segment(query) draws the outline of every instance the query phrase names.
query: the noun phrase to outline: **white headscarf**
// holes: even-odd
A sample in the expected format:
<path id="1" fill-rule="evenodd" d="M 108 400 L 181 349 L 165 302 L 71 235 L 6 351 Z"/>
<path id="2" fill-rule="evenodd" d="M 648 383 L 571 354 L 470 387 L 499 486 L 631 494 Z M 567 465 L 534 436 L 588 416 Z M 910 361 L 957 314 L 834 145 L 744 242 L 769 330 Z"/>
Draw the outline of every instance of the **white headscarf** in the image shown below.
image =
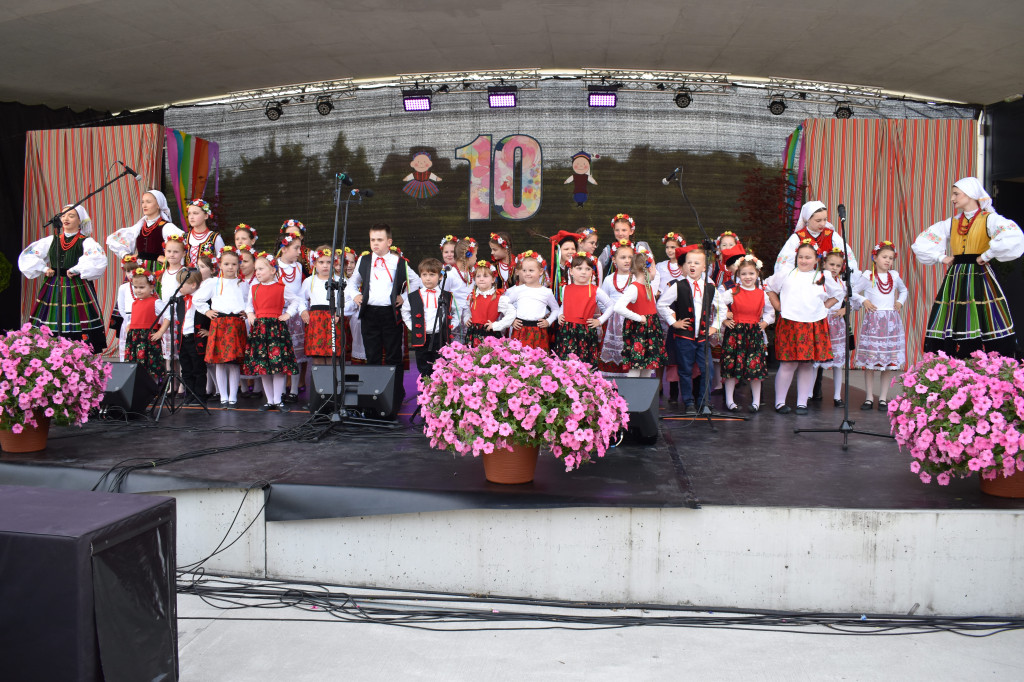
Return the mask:
<path id="1" fill-rule="evenodd" d="M 83 206 L 79 205 L 74 207 L 80 219 L 80 232 L 85 236 L 91 236 L 93 228 L 92 222 L 90 217 L 86 210 Z M 62 212 L 63 212 L 72 207 L 69 203 L 62 208 Z"/>
<path id="2" fill-rule="evenodd" d="M 801 210 L 799 218 L 793 232 L 797 232 L 805 227 L 810 217 L 815 213 L 823 209 L 827 210 L 826 205 L 820 201 L 815 200 L 803 204 Z M 826 222 L 825 228 L 834 230 L 834 226 L 830 222 Z"/>
<path id="3" fill-rule="evenodd" d="M 980 180 L 975 177 L 966 177 L 957 181 L 954 185 L 966 193 L 971 198 L 979 202 L 981 210 L 992 212 L 992 200 L 989 194 L 985 190 Z"/>
<path id="4" fill-rule="evenodd" d="M 160 210 L 160 214 L 163 219 L 169 222 L 171 221 L 171 215 L 166 197 L 161 191 L 153 189 L 149 189 L 146 193 L 152 194 L 157 201 Z"/>

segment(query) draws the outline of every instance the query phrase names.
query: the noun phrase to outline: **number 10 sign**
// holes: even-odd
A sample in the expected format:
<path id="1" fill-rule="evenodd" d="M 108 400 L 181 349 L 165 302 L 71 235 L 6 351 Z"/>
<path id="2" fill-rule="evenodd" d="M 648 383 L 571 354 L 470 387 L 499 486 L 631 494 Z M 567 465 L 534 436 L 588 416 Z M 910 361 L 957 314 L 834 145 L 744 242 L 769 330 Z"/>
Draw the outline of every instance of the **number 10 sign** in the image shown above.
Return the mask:
<path id="1" fill-rule="evenodd" d="M 504 137 L 494 146 L 492 155 L 492 135 L 480 135 L 471 143 L 455 150 L 455 157 L 470 162 L 469 191 L 469 220 L 490 220 L 492 203 L 500 216 L 509 220 L 524 220 L 533 216 L 540 208 L 542 189 L 542 151 L 538 140 L 526 135 L 517 134 Z M 515 181 L 517 170 L 520 175 L 519 192 Z"/>

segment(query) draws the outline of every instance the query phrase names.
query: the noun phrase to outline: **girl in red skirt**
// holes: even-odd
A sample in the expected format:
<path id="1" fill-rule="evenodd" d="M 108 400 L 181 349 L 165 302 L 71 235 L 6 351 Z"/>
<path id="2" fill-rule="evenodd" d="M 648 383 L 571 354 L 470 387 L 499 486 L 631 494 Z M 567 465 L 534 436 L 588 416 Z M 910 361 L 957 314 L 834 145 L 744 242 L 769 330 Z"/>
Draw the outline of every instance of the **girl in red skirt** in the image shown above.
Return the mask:
<path id="1" fill-rule="evenodd" d="M 596 368 L 599 360 L 600 342 L 599 330 L 613 313 L 613 304 L 608 295 L 594 283 L 594 274 L 597 269 L 596 257 L 586 252 L 579 252 L 571 259 L 570 274 L 573 283 L 564 286 L 561 297 L 562 305 L 559 316 L 559 331 L 554 351 L 558 356 L 564 359 L 573 354 Z M 602 312 L 601 317 L 594 317 L 599 307 Z"/>
<path id="2" fill-rule="evenodd" d="M 346 312 L 346 301 L 338 300 L 338 309 L 332 321 L 330 310 L 330 293 L 327 286 L 329 279 L 333 254 L 329 246 L 320 246 L 313 252 L 316 257 L 314 266 L 315 272 L 313 276 L 303 281 L 301 295 L 298 305 L 299 313 L 305 325 L 305 354 L 316 364 L 329 364 L 333 355 L 340 355 L 340 319 Z M 334 282 L 340 282 L 340 272 L 334 275 Z"/>
<path id="3" fill-rule="evenodd" d="M 775 385 L 775 404 L 777 413 L 786 414 L 792 411 L 786 404 L 786 399 L 794 374 L 797 373 L 797 401 L 796 414 L 807 414 L 807 402 L 813 390 L 815 362 L 824 362 L 832 359 L 831 341 L 827 320 L 828 308 L 843 298 L 842 287 L 831 278 L 825 277 L 818 267 L 817 245 L 812 239 L 805 239 L 799 243 L 796 253 L 796 269 L 778 269 L 766 283 L 772 306 L 782 314 L 776 328 L 776 356 L 780 363 Z"/>
<path id="4" fill-rule="evenodd" d="M 257 280 L 252 286 L 247 301 L 246 312 L 251 328 L 242 367 L 245 374 L 261 376 L 267 401 L 259 410 L 264 411 L 276 408 L 284 413 L 290 409 L 283 401 L 286 376 L 295 376 L 299 370 L 291 343 L 291 336 L 286 323 L 298 309 L 298 300 L 287 293 L 286 285 L 277 279 L 277 271 L 274 258 L 270 254 L 262 253 L 257 256 L 255 268 Z"/>
<path id="5" fill-rule="evenodd" d="M 542 284 L 545 262 L 541 255 L 531 250 L 518 255 L 516 262 L 520 265 L 519 278 L 520 284 L 509 289 L 502 297 L 504 304 L 499 301 L 499 305 L 507 306 L 502 319 L 492 325 L 493 331 L 501 331 L 511 326 L 513 330 L 510 336 L 527 346 L 549 350 L 548 328 L 557 319 L 559 307 L 551 290 Z"/>
<path id="6" fill-rule="evenodd" d="M 131 279 L 134 296 L 130 325 L 126 336 L 125 361 L 137 363 L 156 379 L 161 379 L 166 373 L 160 340 L 170 324 L 166 320 L 157 328 L 153 328 L 158 315 L 161 311 L 156 308 L 160 301 L 155 295 L 156 276 L 143 267 L 139 267 L 134 272 Z"/>
<path id="7" fill-rule="evenodd" d="M 222 408 L 233 409 L 236 404 L 240 378 L 240 366 L 246 346 L 246 328 L 243 316 L 249 291 L 238 278 L 239 259 L 235 247 L 225 246 L 220 251 L 218 258 L 220 276 L 205 280 L 193 298 L 197 313 L 204 313 L 211 321 L 205 356 L 206 364 L 215 366 L 215 381 Z"/>
<path id="8" fill-rule="evenodd" d="M 657 310 L 655 290 L 651 283 L 649 253 L 638 252 L 633 257 L 631 271 L 634 281 L 622 294 L 615 303 L 614 312 L 625 318 L 622 332 L 623 346 L 622 356 L 630 377 L 653 376 L 655 370 L 663 366 L 667 359 L 660 321 Z"/>
<path id="9" fill-rule="evenodd" d="M 498 289 L 506 290 L 516 284 L 515 267 L 516 269 L 515 259 L 513 255 L 511 237 L 508 232 L 492 232 L 490 235 L 489 246 L 492 262 L 495 266 L 496 285 Z"/>
<path id="10" fill-rule="evenodd" d="M 722 349 L 721 370 L 724 380 L 726 408 L 731 412 L 738 412 L 739 408 L 735 401 L 735 387 L 740 379 L 750 383 L 752 398 L 750 410 L 754 414 L 759 410 L 762 381 L 768 377 L 766 344 L 763 330 L 775 321 L 775 311 L 766 292 L 758 285 L 762 262 L 750 253 L 741 257 L 736 273 L 738 284 L 722 293 L 720 303 L 723 309 L 728 309 L 731 316 L 723 322 L 724 334 Z"/>
<path id="11" fill-rule="evenodd" d="M 484 260 L 478 260 L 474 270 L 474 287 L 463 307 L 463 325 L 466 329 L 465 344 L 471 347 L 476 347 L 487 337 L 501 337 L 501 333 L 493 330 L 494 323 L 498 321 L 505 311 L 502 305 L 504 291 L 495 287 L 496 275 L 496 267 Z M 507 306 L 507 299 L 503 302 Z"/>

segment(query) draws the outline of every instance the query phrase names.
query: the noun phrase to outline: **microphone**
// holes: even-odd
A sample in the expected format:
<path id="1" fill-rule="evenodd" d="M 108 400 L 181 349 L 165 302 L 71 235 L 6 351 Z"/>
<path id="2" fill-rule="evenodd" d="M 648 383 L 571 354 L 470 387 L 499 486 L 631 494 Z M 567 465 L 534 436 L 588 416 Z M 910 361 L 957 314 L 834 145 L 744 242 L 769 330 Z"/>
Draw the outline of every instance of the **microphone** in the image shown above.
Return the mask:
<path id="1" fill-rule="evenodd" d="M 353 186 L 354 182 L 353 178 L 349 175 L 345 173 L 337 173 L 335 178 L 341 180 L 342 184 L 346 186 Z"/>
<path id="2" fill-rule="evenodd" d="M 662 184 L 666 186 L 670 184 L 670 182 L 682 171 L 681 167 L 677 167 L 666 177 L 661 180 Z"/>
<path id="3" fill-rule="evenodd" d="M 844 204 L 840 203 L 837 208 L 838 215 L 841 222 L 844 224 L 847 218 L 847 213 L 846 208 Z"/>
<path id="4" fill-rule="evenodd" d="M 351 196 L 355 197 L 360 196 L 370 198 L 374 196 L 374 191 L 370 189 L 362 190 L 356 188 L 351 191 Z"/>
<path id="5" fill-rule="evenodd" d="M 138 180 L 139 176 L 138 173 L 129 166 L 122 161 L 117 161 L 117 163 L 121 165 L 125 170 L 129 174 Z"/>

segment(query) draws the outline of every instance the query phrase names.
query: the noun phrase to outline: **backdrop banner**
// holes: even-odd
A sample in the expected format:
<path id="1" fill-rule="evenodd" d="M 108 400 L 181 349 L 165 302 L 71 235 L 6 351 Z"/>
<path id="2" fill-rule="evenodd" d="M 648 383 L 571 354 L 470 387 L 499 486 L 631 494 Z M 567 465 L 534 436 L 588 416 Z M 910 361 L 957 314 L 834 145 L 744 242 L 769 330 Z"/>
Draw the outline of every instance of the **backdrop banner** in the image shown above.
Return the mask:
<path id="1" fill-rule="evenodd" d="M 169 172 L 169 181 L 173 190 L 183 229 L 187 229 L 184 218 L 186 214 L 185 206 L 191 200 L 204 198 L 209 178 L 213 173 L 214 189 L 209 198 L 215 197 L 219 192 L 219 175 L 220 165 L 218 144 L 183 131 L 166 128 L 167 165 Z"/>

